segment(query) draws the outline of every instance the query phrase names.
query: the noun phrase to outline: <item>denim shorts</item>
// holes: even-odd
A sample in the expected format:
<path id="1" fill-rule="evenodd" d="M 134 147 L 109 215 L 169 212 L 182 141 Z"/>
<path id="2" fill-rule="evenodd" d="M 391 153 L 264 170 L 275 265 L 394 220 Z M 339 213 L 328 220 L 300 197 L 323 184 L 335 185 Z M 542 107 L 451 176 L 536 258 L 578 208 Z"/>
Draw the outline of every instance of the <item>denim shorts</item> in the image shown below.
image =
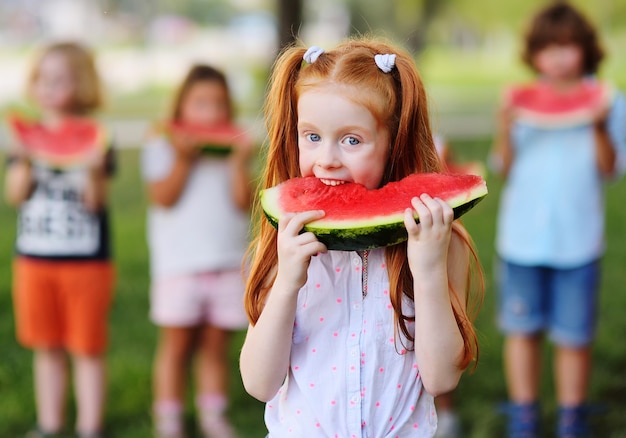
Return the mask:
<path id="1" fill-rule="evenodd" d="M 600 268 L 600 262 L 597 260 L 579 267 L 567 269 L 539 266 L 521 266 L 505 261 L 500 261 L 498 273 L 499 293 L 498 322 L 500 327 L 505 334 L 534 334 L 545 331 L 556 345 L 576 348 L 588 345 L 594 338 L 597 320 Z"/>

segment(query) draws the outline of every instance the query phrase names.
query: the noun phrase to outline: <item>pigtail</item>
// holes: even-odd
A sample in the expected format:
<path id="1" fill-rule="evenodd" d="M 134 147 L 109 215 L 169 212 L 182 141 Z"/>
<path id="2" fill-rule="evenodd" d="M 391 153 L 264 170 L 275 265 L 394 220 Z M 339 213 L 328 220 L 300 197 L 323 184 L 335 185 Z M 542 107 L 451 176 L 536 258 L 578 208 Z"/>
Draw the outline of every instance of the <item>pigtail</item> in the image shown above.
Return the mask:
<path id="1" fill-rule="evenodd" d="M 397 106 L 395 112 L 398 116 L 395 136 L 395 140 L 391 146 L 390 161 L 388 168 L 388 181 L 396 181 L 414 172 L 435 172 L 443 170 L 434 145 L 430 124 L 427 99 L 424 86 L 411 58 L 405 53 L 397 51 L 396 66 L 393 72 L 396 84 Z M 414 150 L 407 150 L 407 144 Z"/>
<path id="2" fill-rule="evenodd" d="M 386 182 L 398 180 L 412 173 L 431 172 L 439 172 L 443 170 L 442 164 L 437 154 L 430 125 L 427 99 L 424 86 L 411 57 L 400 51 L 396 51 L 395 69 L 391 72 L 395 80 L 397 127 L 393 134 Z M 478 357 L 478 340 L 472 322 L 477 314 L 472 310 L 480 308 L 480 300 L 475 300 L 473 290 L 482 290 L 482 278 L 479 261 L 470 238 L 461 223 L 457 221 L 453 225 L 453 233 L 459 237 L 468 249 L 470 259 L 465 300 L 461 300 L 457 291 L 449 284 L 451 304 L 456 321 L 464 341 L 464 349 L 458 363 L 459 368 L 464 369 Z M 403 314 L 402 303 L 403 295 L 414 301 L 413 278 L 408 265 L 407 250 L 406 244 L 398 244 L 385 249 L 390 282 L 391 302 L 394 309 L 397 330 L 403 335 L 395 339 L 406 340 L 411 344 L 402 346 L 411 350 L 414 339 L 408 327 L 414 320 L 414 316 Z"/>
<path id="3" fill-rule="evenodd" d="M 267 161 L 265 188 L 273 186 L 285 180 L 299 175 L 297 140 L 297 99 L 295 86 L 303 62 L 302 58 L 305 51 L 303 48 L 290 47 L 285 50 L 276 61 L 270 81 L 268 94 L 264 108 L 269 147 Z"/>
<path id="4" fill-rule="evenodd" d="M 305 49 L 290 47 L 283 51 L 275 63 L 269 85 L 267 99 L 264 107 L 266 127 L 268 133 L 264 172 L 261 179 L 261 189 L 269 188 L 291 178 L 299 176 L 297 140 L 297 100 L 295 85 L 303 63 L 302 59 Z M 278 259 L 276 238 L 278 233 L 264 218 L 260 202 L 256 198 L 253 208 L 253 217 L 257 218 L 256 223 L 255 238 L 249 247 L 247 259 L 251 260 L 244 301 L 250 323 L 255 324 L 261 313 L 265 301 L 275 277 L 275 269 Z"/>

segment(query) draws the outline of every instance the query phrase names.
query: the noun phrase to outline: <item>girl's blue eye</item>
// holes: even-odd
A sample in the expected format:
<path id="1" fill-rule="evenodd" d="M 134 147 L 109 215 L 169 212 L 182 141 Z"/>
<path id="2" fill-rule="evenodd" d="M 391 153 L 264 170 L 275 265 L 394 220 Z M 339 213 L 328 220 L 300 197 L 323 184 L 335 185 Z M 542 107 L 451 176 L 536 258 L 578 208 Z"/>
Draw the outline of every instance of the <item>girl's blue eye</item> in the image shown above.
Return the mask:
<path id="1" fill-rule="evenodd" d="M 357 138 L 353 137 L 346 137 L 344 141 L 345 142 L 349 145 L 351 146 L 355 146 L 359 144 L 360 144 L 360 142 Z"/>
<path id="2" fill-rule="evenodd" d="M 309 134 L 308 137 L 309 140 L 313 142 L 317 142 L 320 141 L 321 137 L 317 134 Z"/>

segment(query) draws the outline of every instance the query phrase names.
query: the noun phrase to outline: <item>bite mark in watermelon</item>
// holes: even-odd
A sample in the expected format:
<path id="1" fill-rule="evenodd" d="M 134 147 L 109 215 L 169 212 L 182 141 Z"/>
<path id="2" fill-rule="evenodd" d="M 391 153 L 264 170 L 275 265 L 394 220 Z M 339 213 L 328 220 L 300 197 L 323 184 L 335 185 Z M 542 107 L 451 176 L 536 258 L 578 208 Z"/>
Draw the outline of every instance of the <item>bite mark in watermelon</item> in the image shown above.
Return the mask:
<path id="1" fill-rule="evenodd" d="M 325 210 L 325 216 L 321 219 L 305 224 L 304 231 L 312 231 L 322 243 L 332 250 L 360 250 L 394 245 L 407 239 L 407 232 L 404 223 L 404 211 L 411 206 L 411 199 L 424 193 L 441 199 L 453 207 L 456 219 L 469 210 L 487 194 L 486 182 L 480 177 L 475 175 L 458 175 L 435 173 L 424 173 L 410 175 L 399 181 L 389 183 L 380 189 L 370 190 L 357 183 L 347 183 L 336 186 L 328 186 L 315 177 L 294 178 L 268 189 L 261 191 L 260 196 L 262 207 L 267 218 L 274 227 L 278 227 L 278 219 L 283 213 L 316 210 Z M 417 213 L 414 218 L 419 222 Z"/>
<path id="2" fill-rule="evenodd" d="M 179 122 L 172 122 L 168 124 L 166 129 L 169 134 L 175 133 L 189 136 L 197 140 L 198 146 L 201 150 L 203 154 L 219 157 L 224 157 L 229 155 L 232 151 L 235 143 L 242 140 L 247 141 L 247 136 L 241 129 L 234 125 L 228 124 L 210 127 L 186 124 Z"/>
<path id="3" fill-rule="evenodd" d="M 105 129 L 98 123 L 92 119 L 79 117 L 69 117 L 63 120 L 58 126 L 50 127 L 42 124 L 40 120 L 16 112 L 8 115 L 7 124 L 13 140 L 26 149 L 32 160 L 54 168 L 65 169 L 85 165 L 99 149 L 106 150 L 110 145 L 109 137 Z"/>
<path id="4" fill-rule="evenodd" d="M 604 83 L 592 80 L 584 81 L 576 88 L 563 94 L 550 85 L 541 82 L 513 87 L 509 91 L 508 99 L 514 113 L 514 117 L 523 123 L 546 128 L 555 128 L 582 125 L 592 123 L 595 113 L 600 109 L 609 105 L 615 94 L 614 88 Z"/>

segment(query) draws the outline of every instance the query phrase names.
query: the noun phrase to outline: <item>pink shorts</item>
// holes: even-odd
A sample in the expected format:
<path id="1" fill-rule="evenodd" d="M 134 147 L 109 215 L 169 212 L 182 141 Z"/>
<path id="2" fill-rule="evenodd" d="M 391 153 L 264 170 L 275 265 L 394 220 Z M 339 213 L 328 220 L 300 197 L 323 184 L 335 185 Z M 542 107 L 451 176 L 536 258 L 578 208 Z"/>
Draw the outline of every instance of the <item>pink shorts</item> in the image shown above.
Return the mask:
<path id="1" fill-rule="evenodd" d="M 199 273 L 173 276 L 154 280 L 151 289 L 151 320 L 157 325 L 169 327 L 186 327 L 200 325 L 212 325 L 223 329 L 232 330 L 246 327 L 248 322 L 243 303 L 244 287 L 241 270 L 235 270 Z"/>

